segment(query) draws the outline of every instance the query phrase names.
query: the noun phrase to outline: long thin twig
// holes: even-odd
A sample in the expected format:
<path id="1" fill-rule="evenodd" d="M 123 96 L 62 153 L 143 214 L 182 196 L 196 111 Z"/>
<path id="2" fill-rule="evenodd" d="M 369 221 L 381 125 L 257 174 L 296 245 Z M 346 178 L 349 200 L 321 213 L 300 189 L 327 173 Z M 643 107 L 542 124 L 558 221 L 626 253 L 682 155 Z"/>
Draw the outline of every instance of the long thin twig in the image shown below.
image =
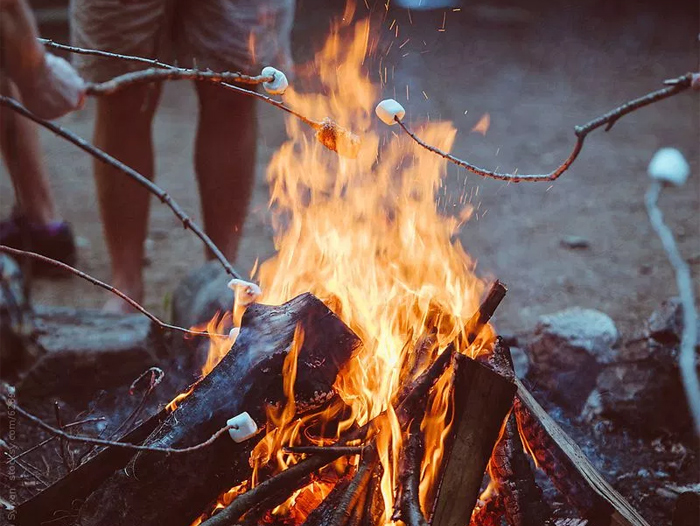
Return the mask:
<path id="1" fill-rule="evenodd" d="M 221 84 L 233 82 L 255 85 L 274 81 L 274 76 L 251 76 L 236 72 L 222 72 L 204 71 L 186 68 L 171 68 L 167 69 L 157 68 L 144 69 L 123 74 L 101 83 L 89 83 L 86 88 L 86 94 L 92 96 L 101 96 L 113 94 L 134 85 L 155 82 L 165 81 L 186 80 L 203 81 Z"/>
<path id="2" fill-rule="evenodd" d="M 162 321 L 143 307 L 137 302 L 116 288 L 93 277 L 71 266 L 61 262 L 36 253 L 21 250 L 10 247 L 4 245 L 0 245 L 0 253 L 6 253 L 18 257 L 28 257 L 55 266 L 73 274 L 93 284 L 111 292 L 121 298 L 136 310 L 147 317 L 157 325 L 160 329 L 177 331 L 192 335 L 208 336 L 209 332 L 195 331 L 166 323 Z"/>
<path id="3" fill-rule="evenodd" d="M 695 307 L 694 286 L 689 267 L 680 254 L 671 229 L 665 224 L 662 213 L 658 205 L 658 199 L 663 185 L 659 180 L 654 180 L 647 192 L 645 198 L 646 207 L 651 224 L 661 241 L 674 271 L 683 311 L 683 329 L 680 346 L 679 359 L 679 366 L 683 383 L 696 430 L 696 435 L 700 437 L 700 381 L 696 371 L 695 349 L 698 337 L 698 315 Z"/>
<path id="4" fill-rule="evenodd" d="M 62 44 L 49 39 L 42 38 L 38 38 L 39 42 L 48 47 L 65 51 L 72 53 L 85 55 L 96 56 L 107 58 L 113 58 L 128 61 L 146 64 L 152 67 L 157 67 L 171 69 L 178 69 L 176 66 L 165 63 L 154 58 L 146 58 L 121 54 L 100 50 L 88 49 Z"/>
<path id="5" fill-rule="evenodd" d="M 32 447 L 20 453 L 15 456 L 8 458 L 7 462 L 8 464 L 16 461 L 26 455 L 40 448 L 58 438 L 57 436 L 51 436 Z M 105 420 L 105 417 L 92 417 L 64 425 L 63 430 L 86 424 Z"/>
<path id="6" fill-rule="evenodd" d="M 321 127 L 322 123 L 310 119 L 290 108 L 283 103 L 263 94 L 228 83 L 223 76 L 227 75 L 241 75 L 230 79 L 239 82 L 243 82 L 247 79 L 256 79 L 250 84 L 256 84 L 273 80 L 267 77 L 250 77 L 236 73 L 226 73 L 204 72 L 193 70 L 189 70 L 165 63 L 158 60 L 109 52 L 100 50 L 88 49 L 61 44 L 48 39 L 39 38 L 40 42 L 47 46 L 78 54 L 97 56 L 147 64 L 151 67 L 149 75 L 138 72 L 130 73 L 131 77 L 121 76 L 101 84 L 94 84 L 88 87 L 88 95 L 100 95 L 107 94 L 106 87 L 100 88 L 100 86 L 107 86 L 120 79 L 125 86 L 129 83 L 133 83 L 133 79 L 137 78 L 139 82 L 144 82 L 158 80 L 171 80 L 176 78 L 184 72 L 191 72 L 191 79 L 196 80 L 215 82 L 227 89 L 235 91 L 244 95 L 254 97 L 285 111 L 296 117 L 317 131 Z M 168 73 L 158 73 L 152 68 L 159 68 L 171 71 Z M 143 74 L 147 78 L 150 74 L 150 80 L 142 79 L 137 73 Z M 165 78 L 158 78 L 161 74 Z M 218 76 L 222 76 L 219 80 Z"/>
<path id="7" fill-rule="evenodd" d="M 73 435 L 50 425 L 45 422 L 38 417 L 28 412 L 14 402 L 10 402 L 5 395 L 0 395 L 0 400 L 9 408 L 13 409 L 19 414 L 46 431 L 59 438 L 65 439 L 69 441 L 134 450 L 169 454 L 174 453 L 190 453 L 194 451 L 200 450 L 212 444 L 221 436 L 236 426 L 228 425 L 217 430 L 210 438 L 203 442 L 196 445 L 184 448 L 165 448 L 150 446 L 146 446 L 102 439 L 79 435 Z"/>
<path id="8" fill-rule="evenodd" d="M 524 182 L 553 181 L 563 174 L 577 158 L 583 146 L 585 139 L 590 132 L 605 125 L 605 131 L 609 131 L 620 118 L 640 108 L 670 97 L 691 88 L 695 74 L 689 73 L 680 77 L 665 81 L 666 87 L 653 92 L 628 102 L 591 121 L 584 125 L 575 127 L 576 142 L 571 153 L 561 165 L 551 172 L 546 174 L 526 174 L 504 173 L 493 171 L 478 167 L 425 142 L 409 129 L 405 123 L 396 116 L 395 120 L 406 133 L 420 146 L 471 172 L 483 177 L 512 182 Z"/>
<path id="9" fill-rule="evenodd" d="M 0 103 L 18 113 L 67 140 L 89 154 L 130 177 L 157 197 L 163 203 L 170 208 L 181 221 L 184 227 L 191 230 L 206 246 L 221 264 L 229 275 L 238 279 L 243 279 L 241 275 L 235 270 L 220 250 L 208 236 L 182 209 L 165 191 L 135 170 L 68 130 L 56 124 L 36 116 L 16 100 L 9 97 L 0 95 Z"/>
<path id="10" fill-rule="evenodd" d="M 313 454 L 338 453 L 346 455 L 354 455 L 362 453 L 364 446 L 342 446 L 331 445 L 327 446 L 292 446 L 283 448 L 284 452 L 295 454 Z"/>

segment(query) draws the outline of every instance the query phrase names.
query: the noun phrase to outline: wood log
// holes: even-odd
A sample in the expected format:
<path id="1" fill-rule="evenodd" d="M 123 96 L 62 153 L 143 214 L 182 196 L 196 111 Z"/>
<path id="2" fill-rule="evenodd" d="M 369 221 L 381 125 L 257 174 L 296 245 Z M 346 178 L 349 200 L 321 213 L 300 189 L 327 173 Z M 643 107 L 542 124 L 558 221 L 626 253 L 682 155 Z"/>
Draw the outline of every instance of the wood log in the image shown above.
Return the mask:
<path id="1" fill-rule="evenodd" d="M 431 520 L 432 526 L 462 526 L 468 524 L 477 499 L 486 466 L 498 437 L 503 421 L 511 407 L 516 388 L 512 382 L 481 364 L 463 355 L 456 355 L 453 381 L 454 397 L 454 418 L 452 430 L 445 445 L 446 449 Z"/>
<path id="2" fill-rule="evenodd" d="M 549 477 L 560 492 L 572 506 L 576 507 L 590 526 L 650 526 L 643 518 L 597 471 L 576 444 L 545 411 L 521 382 L 516 379 L 518 394 L 514 404 L 514 408 L 524 439 L 537 460 L 539 466 Z"/>
<path id="3" fill-rule="evenodd" d="M 500 439 L 494 449 L 490 464 L 490 473 L 498 493 L 502 498 L 505 516 L 509 526 L 550 526 L 551 511 L 542 498 L 542 491 L 536 484 L 530 463 L 521 443 L 515 415 L 511 412 L 507 420 Z"/>
<path id="4" fill-rule="evenodd" d="M 241 331 L 233 347 L 210 374 L 201 380 L 194 389 L 151 435 L 144 444 L 159 447 L 186 447 L 200 442 L 224 426 L 229 418 L 246 411 L 264 428 L 265 405 L 283 403 L 282 382 L 282 365 L 291 347 L 297 325 L 305 336 L 298 357 L 295 397 L 299 407 L 315 407 L 332 395 L 332 386 L 338 371 L 360 344 L 359 339 L 319 300 L 310 294 L 303 294 L 281 306 L 251 305 L 243 317 Z M 178 456 L 147 452 L 134 455 L 125 469 L 117 471 L 89 497 L 81 509 L 78 522 L 83 526 L 160 526 L 187 526 L 221 493 L 245 479 L 250 474 L 249 453 L 257 441 L 253 439 L 237 445 L 225 434 L 208 447 Z"/>
<path id="5" fill-rule="evenodd" d="M 525 452 L 519 434 L 517 420 L 512 410 L 504 425 L 499 440 L 494 449 L 489 465 L 489 472 L 496 487 L 507 523 L 511 526 L 551 526 L 551 510 L 542 497 L 542 491 L 536 483 L 533 471 L 528 456 Z M 494 346 L 493 352 L 483 359 L 491 369 L 511 380 L 515 381 L 515 373 L 510 349 L 499 336 Z"/>
<path id="6" fill-rule="evenodd" d="M 400 452 L 398 474 L 398 497 L 396 501 L 392 521 L 401 520 L 407 526 L 429 526 L 420 505 L 419 490 L 422 463 L 424 455 L 424 437 L 420 427 L 425 407 L 424 405 L 421 412 L 416 415 L 410 423 L 409 428 Z"/>

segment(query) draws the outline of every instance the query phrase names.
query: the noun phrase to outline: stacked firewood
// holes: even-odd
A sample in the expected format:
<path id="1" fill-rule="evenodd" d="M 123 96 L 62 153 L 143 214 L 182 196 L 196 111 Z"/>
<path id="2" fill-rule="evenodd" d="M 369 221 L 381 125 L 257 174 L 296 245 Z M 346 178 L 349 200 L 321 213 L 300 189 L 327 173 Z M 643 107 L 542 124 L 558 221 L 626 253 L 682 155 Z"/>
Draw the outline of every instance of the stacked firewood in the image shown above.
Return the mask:
<path id="1" fill-rule="evenodd" d="M 293 493 L 328 473 L 330 465 L 344 456 L 358 460 L 343 463 L 344 472 L 334 472 L 336 486 L 305 520 L 306 526 L 368 526 L 381 524 L 387 515 L 410 526 L 498 525 L 504 520 L 511 526 L 540 526 L 555 523 L 534 480 L 531 454 L 585 524 L 649 526 L 604 480 L 515 377 L 508 348 L 498 338 L 489 357 L 475 361 L 462 353 L 473 344 L 505 294 L 505 288 L 497 281 L 468 325 L 469 331 L 464 341 L 451 343 L 425 367 L 436 343 L 429 332 L 419 339 L 405 366 L 409 380 L 396 395 L 392 405 L 404 438 L 400 449 L 394 510 L 385 510 L 379 485 L 382 474 L 375 439 L 387 422 L 385 412 L 360 427 L 350 428 L 333 445 L 290 448 L 288 452 L 301 455 L 299 462 L 276 474 L 263 474 L 262 481 L 204 519 L 201 526 L 252 525 L 270 521 L 269 511 L 287 500 Z M 247 479 L 251 475 L 250 454 L 257 439 L 236 443 L 219 430 L 221 423 L 246 411 L 253 422 L 265 422 L 265 407 L 283 402 L 282 369 L 299 328 L 305 335 L 298 351 L 295 396 L 299 412 L 339 402 L 332 388 L 337 373 L 362 343 L 321 301 L 307 293 L 277 307 L 254 304 L 246 311 L 236 344 L 211 373 L 194 386 L 175 410 L 164 410 L 129 433 L 119 443 L 139 444 L 140 451 L 112 445 L 18 508 L 18 525 L 40 524 L 51 519 L 69 503 L 80 502 L 77 523 L 85 526 L 160 525 L 189 526 L 225 491 Z M 426 442 L 420 425 L 436 382 L 449 373 L 453 420 L 435 488 L 428 503 L 419 501 L 419 486 Z M 478 502 L 487 470 L 494 492 L 487 502 Z"/>

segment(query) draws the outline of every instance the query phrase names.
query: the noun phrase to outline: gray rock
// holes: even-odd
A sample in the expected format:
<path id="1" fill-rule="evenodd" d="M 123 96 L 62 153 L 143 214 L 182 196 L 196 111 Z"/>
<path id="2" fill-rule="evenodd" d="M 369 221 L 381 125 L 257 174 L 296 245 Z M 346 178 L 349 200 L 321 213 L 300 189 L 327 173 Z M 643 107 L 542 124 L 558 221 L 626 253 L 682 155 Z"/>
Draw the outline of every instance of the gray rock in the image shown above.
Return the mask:
<path id="1" fill-rule="evenodd" d="M 561 246 L 568 249 L 577 250 L 582 250 L 590 248 L 590 242 L 585 238 L 580 236 L 572 235 L 567 235 L 562 238 L 560 242 Z"/>
<path id="2" fill-rule="evenodd" d="M 85 409 L 102 392 L 111 392 L 128 385 L 149 367 L 158 365 L 163 352 L 163 345 L 160 332 L 152 330 L 151 322 L 141 314 L 119 315 L 93 310 L 43 306 L 35 309 L 35 326 L 34 339 L 42 354 L 16 387 L 19 403 L 30 409 L 43 411 L 56 399 L 63 401 L 77 410 Z"/>
<path id="3" fill-rule="evenodd" d="M 227 285 L 230 280 L 218 261 L 211 261 L 191 272 L 182 280 L 173 293 L 172 302 L 171 319 L 173 324 L 184 327 L 190 327 L 207 322 L 218 312 L 223 312 L 232 310 L 234 295 Z"/>
<path id="4" fill-rule="evenodd" d="M 579 413 L 595 385 L 597 376 L 603 365 L 613 362 L 617 355 L 616 346 L 620 337 L 612 319 L 602 312 L 576 307 L 553 314 L 541 316 L 527 348 L 531 363 L 529 375 L 533 381 L 547 389 L 555 400 L 575 412 Z"/>
<path id="5" fill-rule="evenodd" d="M 0 254 L 0 361 L 2 365 L 0 372 L 1 378 L 14 380 L 18 374 L 36 359 L 36 348 L 29 342 L 32 329 L 32 311 L 25 295 L 23 276 L 19 265 L 14 259 L 4 254 Z"/>
<path id="6" fill-rule="evenodd" d="M 640 435 L 655 435 L 661 432 L 685 433 L 692 429 L 690 416 L 677 364 L 677 348 L 667 347 L 651 339 L 632 341 L 620 351 L 620 358 L 618 362 L 604 366 L 597 379 L 596 388 L 588 399 L 581 416 L 586 421 L 591 423 L 597 420 L 608 420 Z"/>
<path id="7" fill-rule="evenodd" d="M 663 302 L 661 306 L 650 316 L 646 324 L 646 330 L 649 337 L 658 342 L 664 345 L 674 346 L 680 343 L 683 329 L 683 321 L 682 306 L 679 297 L 673 297 Z"/>

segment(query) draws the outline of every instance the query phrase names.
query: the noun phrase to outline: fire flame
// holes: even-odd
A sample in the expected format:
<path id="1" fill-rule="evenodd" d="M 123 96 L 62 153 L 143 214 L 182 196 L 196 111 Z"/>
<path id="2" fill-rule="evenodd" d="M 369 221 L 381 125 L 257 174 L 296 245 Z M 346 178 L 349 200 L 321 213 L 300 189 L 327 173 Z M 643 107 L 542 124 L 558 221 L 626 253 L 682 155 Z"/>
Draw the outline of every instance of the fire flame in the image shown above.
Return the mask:
<path id="1" fill-rule="evenodd" d="M 467 321 L 477 308 L 485 284 L 474 275 L 474 264 L 455 237 L 461 224 L 470 214 L 470 207 L 458 212 L 455 217 L 439 212 L 436 201 L 446 167 L 443 159 L 414 147 L 406 137 L 394 135 L 374 118 L 374 105 L 381 99 L 379 87 L 371 82 L 368 71 L 372 57 L 368 55 L 369 21 L 359 21 L 353 26 L 336 27 L 309 70 L 313 70 L 321 89 L 314 94 L 288 89 L 284 103 L 317 122 L 328 117 L 362 137 L 354 160 L 327 151 L 294 117 L 287 120 L 288 139 L 274 155 L 268 170 L 277 254 L 259 267 L 258 276 L 263 292 L 262 303 L 280 304 L 308 290 L 321 299 L 362 339 L 364 346 L 339 374 L 334 388 L 351 411 L 338 426 L 338 435 L 353 424 L 362 425 L 386 411 L 386 421 L 375 438 L 383 473 L 380 485 L 385 507 L 384 523 L 390 523 L 402 432 L 391 405 L 400 387 L 413 379 L 452 341 L 462 342 L 458 349 L 473 356 L 485 351 L 494 334 L 488 329 L 470 348 L 466 347 Z M 285 405 L 268 413 L 268 433 L 255 448 L 251 460 L 254 469 L 253 486 L 263 466 L 281 471 L 296 461 L 294 456 L 284 452 L 282 447 L 310 441 L 303 428 L 310 419 L 338 419 L 338 411 L 299 418 L 294 415 L 293 376 L 296 352 L 304 335 L 298 334 L 285 366 Z M 434 389 L 421 428 L 425 436 L 426 451 L 421 470 L 420 499 L 427 512 L 451 419 L 449 375 L 444 375 Z M 421 137 L 445 151 L 451 148 L 457 130 L 448 122 L 430 122 L 420 130 Z M 303 491 L 315 495 L 320 503 L 333 485 L 318 478 L 273 513 L 289 514 L 298 525 L 306 515 L 295 508 L 295 501 Z M 428 333 L 435 339 L 427 358 L 407 375 L 406 361 L 412 359 L 417 341 Z M 337 469 L 345 469 L 357 459 L 336 462 Z M 353 32 L 351 40 L 343 38 L 342 32 Z M 310 439 L 315 443 L 324 443 L 323 439 Z M 213 364 L 223 355 L 218 351 Z"/>

